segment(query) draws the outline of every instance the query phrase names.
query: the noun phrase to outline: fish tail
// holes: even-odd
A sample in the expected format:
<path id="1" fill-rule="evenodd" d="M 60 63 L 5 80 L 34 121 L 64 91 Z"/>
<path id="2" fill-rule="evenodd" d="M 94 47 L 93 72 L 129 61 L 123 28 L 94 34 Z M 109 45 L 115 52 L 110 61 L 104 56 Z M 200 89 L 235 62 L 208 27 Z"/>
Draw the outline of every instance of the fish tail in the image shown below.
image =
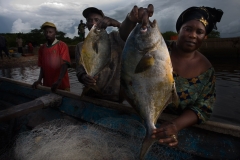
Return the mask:
<path id="1" fill-rule="evenodd" d="M 156 140 L 151 138 L 150 136 L 146 136 L 144 139 L 144 141 L 143 141 L 140 155 L 140 160 L 144 160 L 144 158 L 153 144 Z"/>
<path id="2" fill-rule="evenodd" d="M 95 85 L 96 86 L 85 87 L 82 92 L 81 96 L 82 96 L 86 95 L 89 91 L 91 89 L 98 93 L 98 94 L 102 95 L 102 93 L 99 88 L 99 87 Z"/>

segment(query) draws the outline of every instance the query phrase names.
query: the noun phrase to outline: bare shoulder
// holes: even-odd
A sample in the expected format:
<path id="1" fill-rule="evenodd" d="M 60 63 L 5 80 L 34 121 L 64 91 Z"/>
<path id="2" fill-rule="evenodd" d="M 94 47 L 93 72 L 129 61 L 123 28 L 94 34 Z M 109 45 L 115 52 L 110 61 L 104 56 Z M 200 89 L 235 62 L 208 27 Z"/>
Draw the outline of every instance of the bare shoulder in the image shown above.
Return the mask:
<path id="1" fill-rule="evenodd" d="M 201 53 L 198 51 L 197 52 L 198 62 L 200 63 L 198 63 L 201 68 L 202 72 L 204 72 L 210 68 L 211 66 L 212 68 L 212 65 L 210 61 Z"/>

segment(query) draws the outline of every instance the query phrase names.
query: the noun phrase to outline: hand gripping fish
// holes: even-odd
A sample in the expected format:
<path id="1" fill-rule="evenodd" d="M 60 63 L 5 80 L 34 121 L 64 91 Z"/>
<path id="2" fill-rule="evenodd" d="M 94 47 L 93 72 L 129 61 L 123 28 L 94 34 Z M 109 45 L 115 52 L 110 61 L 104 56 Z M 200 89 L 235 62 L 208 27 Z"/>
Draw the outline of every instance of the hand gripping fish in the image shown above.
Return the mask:
<path id="1" fill-rule="evenodd" d="M 105 29 L 99 29 L 94 25 L 91 29 L 84 41 L 82 47 L 80 59 L 79 63 L 83 65 L 87 74 L 93 77 L 97 75 L 101 71 L 102 71 L 105 66 L 110 63 L 111 59 L 111 46 L 109 37 Z M 90 89 L 91 88 L 98 92 L 100 92 L 100 91 L 96 85 L 96 87 L 92 86 L 91 87 L 84 90 L 83 93 Z"/>
<path id="2" fill-rule="evenodd" d="M 147 132 L 146 136 L 143 142 L 141 151 L 140 156 L 142 160 L 149 149 L 156 140 L 152 139 L 151 136 L 158 118 L 162 112 L 168 104 L 173 102 L 177 107 L 178 103 L 178 98 L 175 87 L 174 79 L 172 73 L 173 70 L 169 53 L 167 47 L 163 38 L 158 28 L 156 20 L 154 20 L 144 31 L 141 27 L 141 24 L 138 24 L 133 30 L 129 36 L 125 44 L 122 55 L 121 84 L 128 99 L 130 99 L 133 103 L 133 107 L 139 114 L 144 120 Z"/>

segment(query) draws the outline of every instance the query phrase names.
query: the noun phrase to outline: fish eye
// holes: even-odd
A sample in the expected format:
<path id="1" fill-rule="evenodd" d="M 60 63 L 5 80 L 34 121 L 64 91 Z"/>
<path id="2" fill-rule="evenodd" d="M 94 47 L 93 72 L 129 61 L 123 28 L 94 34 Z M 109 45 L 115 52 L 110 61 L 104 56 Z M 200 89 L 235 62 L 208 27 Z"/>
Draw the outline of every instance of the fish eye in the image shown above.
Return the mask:
<path id="1" fill-rule="evenodd" d="M 100 29 L 96 29 L 97 33 L 98 32 L 102 31 Z"/>
<path id="2" fill-rule="evenodd" d="M 142 27 L 140 31 L 143 32 L 141 33 L 147 32 L 148 29 L 147 28 L 143 29 Z"/>

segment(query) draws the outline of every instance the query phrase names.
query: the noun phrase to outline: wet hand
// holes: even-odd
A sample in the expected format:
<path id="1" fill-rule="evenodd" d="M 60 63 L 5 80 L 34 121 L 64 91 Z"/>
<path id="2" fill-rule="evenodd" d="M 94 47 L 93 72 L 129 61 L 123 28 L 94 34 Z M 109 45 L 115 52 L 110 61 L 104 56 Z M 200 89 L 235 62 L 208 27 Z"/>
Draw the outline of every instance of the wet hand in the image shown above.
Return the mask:
<path id="1" fill-rule="evenodd" d="M 118 27 L 120 27 L 121 23 L 116 20 L 113 19 L 106 16 L 104 16 L 103 19 L 102 19 L 98 22 L 96 26 L 97 28 L 101 28 L 105 29 L 109 26 Z"/>
<path id="2" fill-rule="evenodd" d="M 178 138 L 177 134 L 178 136 L 178 131 L 176 125 L 170 122 L 167 122 L 163 124 L 159 127 L 161 128 L 158 128 L 153 131 L 152 138 L 158 139 L 159 143 L 166 144 L 167 144 L 171 147 L 174 147 L 178 145 L 178 139 L 176 138 Z"/>
<path id="3" fill-rule="evenodd" d="M 32 88 L 35 89 L 38 87 L 36 86 L 40 84 L 41 85 L 42 85 L 41 81 L 36 81 L 32 84 Z"/>
<path id="4" fill-rule="evenodd" d="M 54 83 L 53 84 L 51 87 L 51 91 L 54 92 L 56 92 L 57 88 L 60 86 L 61 82 L 61 80 L 59 80 Z"/>
<path id="5" fill-rule="evenodd" d="M 137 6 L 134 6 L 130 13 L 128 15 L 129 20 L 131 20 L 133 22 L 140 23 L 142 24 L 142 28 L 145 29 L 147 28 L 147 24 L 150 23 L 149 18 L 150 17 L 152 17 L 154 10 L 154 8 L 152 4 L 149 4 L 147 8 L 141 8 L 143 7 L 138 8 Z"/>
<path id="6" fill-rule="evenodd" d="M 85 74 L 81 76 L 81 80 L 85 86 L 87 86 L 96 85 L 96 84 L 98 77 L 97 76 L 93 77 L 89 76 L 91 75 Z"/>

